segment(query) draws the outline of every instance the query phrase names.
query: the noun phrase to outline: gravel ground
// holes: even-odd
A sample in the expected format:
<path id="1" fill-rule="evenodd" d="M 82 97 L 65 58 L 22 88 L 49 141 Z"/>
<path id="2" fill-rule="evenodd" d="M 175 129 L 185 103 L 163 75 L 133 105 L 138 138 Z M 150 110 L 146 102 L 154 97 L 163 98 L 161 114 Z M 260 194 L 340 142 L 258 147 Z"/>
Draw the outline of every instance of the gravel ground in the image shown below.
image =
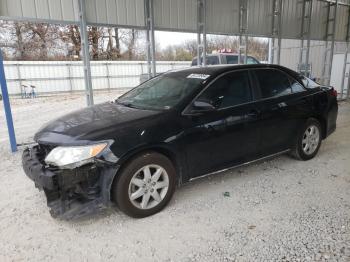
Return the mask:
<path id="1" fill-rule="evenodd" d="M 317 157 L 307 162 L 296 161 L 286 156 L 281 156 L 272 160 L 236 169 L 192 182 L 178 189 L 168 207 L 160 213 L 144 219 L 133 219 L 126 216 L 116 209 L 107 210 L 95 216 L 75 221 L 60 221 L 50 217 L 43 193 L 34 188 L 33 183 L 25 177 L 20 164 L 21 150 L 15 154 L 9 154 L 2 107 L 0 111 L 0 151 L 1 156 L 0 183 L 0 261 L 162 261 L 350 261 L 350 103 L 342 103 L 340 107 L 337 131 L 324 142 Z M 83 106 L 85 102 L 84 97 L 76 95 L 69 97 L 55 97 L 32 100 L 13 100 L 13 113 L 19 142 L 30 141 L 35 131 L 44 123 L 54 117 Z M 102 93 L 96 96 L 96 101 L 105 101 L 118 94 Z"/>

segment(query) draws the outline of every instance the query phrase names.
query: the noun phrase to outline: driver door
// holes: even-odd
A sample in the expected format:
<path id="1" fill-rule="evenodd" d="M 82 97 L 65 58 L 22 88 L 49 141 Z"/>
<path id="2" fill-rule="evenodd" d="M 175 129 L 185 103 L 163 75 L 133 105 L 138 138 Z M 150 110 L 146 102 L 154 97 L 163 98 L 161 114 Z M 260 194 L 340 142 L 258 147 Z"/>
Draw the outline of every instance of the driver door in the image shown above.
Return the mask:
<path id="1" fill-rule="evenodd" d="M 186 117 L 185 137 L 186 141 L 185 145 L 189 168 L 191 177 L 199 176 L 245 162 L 255 158 L 257 154 L 257 147 L 260 141 L 260 137 L 259 126 L 260 126 L 259 113 L 255 108 L 254 95 L 251 88 L 249 74 L 247 70 L 242 70 L 224 74 L 218 78 L 211 84 L 194 100 L 204 103 L 210 104 L 216 109 L 208 110 L 202 110 L 193 106 L 187 110 Z"/>

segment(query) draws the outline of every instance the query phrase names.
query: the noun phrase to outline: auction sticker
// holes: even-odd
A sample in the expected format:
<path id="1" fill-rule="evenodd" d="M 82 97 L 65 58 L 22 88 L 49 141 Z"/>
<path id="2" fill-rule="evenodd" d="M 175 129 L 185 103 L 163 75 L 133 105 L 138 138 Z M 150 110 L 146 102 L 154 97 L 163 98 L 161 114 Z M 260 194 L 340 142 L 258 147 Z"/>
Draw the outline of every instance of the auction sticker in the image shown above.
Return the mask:
<path id="1" fill-rule="evenodd" d="M 202 79 L 204 80 L 208 78 L 210 75 L 204 74 L 193 74 L 195 73 L 188 75 L 187 78 L 191 78 Z"/>

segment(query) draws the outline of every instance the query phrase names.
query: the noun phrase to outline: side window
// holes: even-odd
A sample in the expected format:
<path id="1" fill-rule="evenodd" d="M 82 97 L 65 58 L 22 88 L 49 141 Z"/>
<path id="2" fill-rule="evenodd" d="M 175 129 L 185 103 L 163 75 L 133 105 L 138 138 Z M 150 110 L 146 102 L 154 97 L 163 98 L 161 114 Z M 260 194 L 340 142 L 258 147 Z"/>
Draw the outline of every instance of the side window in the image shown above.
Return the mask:
<path id="1" fill-rule="evenodd" d="M 304 76 L 302 76 L 302 81 L 307 88 L 316 88 L 320 86 L 319 84 L 309 78 L 308 78 Z"/>
<path id="2" fill-rule="evenodd" d="M 299 82 L 292 78 L 290 78 L 292 92 L 295 93 L 305 91 L 305 89 Z"/>
<path id="3" fill-rule="evenodd" d="M 229 64 L 238 64 L 238 56 L 236 55 L 226 55 L 226 63 Z"/>
<path id="4" fill-rule="evenodd" d="M 260 87 L 262 98 L 266 98 L 282 96 L 284 95 L 291 94 L 292 92 L 289 79 L 287 75 L 277 70 L 271 69 L 262 69 L 258 70 L 254 70 L 255 73 Z"/>
<path id="5" fill-rule="evenodd" d="M 252 94 L 250 89 L 248 71 L 241 71 L 227 74 L 219 78 L 213 83 L 202 93 L 198 99 L 199 100 L 208 102 L 215 106 L 217 109 L 229 107 L 241 104 L 246 103 L 252 100 Z"/>

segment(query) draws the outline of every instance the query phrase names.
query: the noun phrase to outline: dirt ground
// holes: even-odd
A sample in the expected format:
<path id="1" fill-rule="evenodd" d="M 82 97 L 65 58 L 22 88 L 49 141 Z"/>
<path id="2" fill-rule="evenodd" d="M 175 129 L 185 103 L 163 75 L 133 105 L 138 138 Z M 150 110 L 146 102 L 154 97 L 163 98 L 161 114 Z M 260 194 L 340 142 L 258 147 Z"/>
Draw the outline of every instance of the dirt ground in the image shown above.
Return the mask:
<path id="1" fill-rule="evenodd" d="M 75 221 L 62 221 L 53 219 L 49 214 L 44 194 L 36 189 L 33 184 L 25 175 L 21 167 L 21 147 L 16 154 L 10 154 L 7 139 L 7 133 L 2 105 L 0 111 L 0 261 L 264 261 L 350 261 L 350 103 L 342 103 L 339 108 L 337 131 L 324 141 L 317 157 L 307 162 L 297 161 L 286 156 L 281 156 L 272 160 L 236 169 L 192 182 L 178 189 L 169 205 L 160 213 L 144 219 L 133 219 L 126 216 L 116 209 L 107 210 L 95 216 Z M 29 142 L 38 128 L 48 120 L 85 105 L 85 98 L 80 95 L 39 98 L 34 100 L 11 100 L 18 143 Z M 115 93 L 101 93 L 95 96 L 96 103 L 109 100 L 119 95 Z"/>

